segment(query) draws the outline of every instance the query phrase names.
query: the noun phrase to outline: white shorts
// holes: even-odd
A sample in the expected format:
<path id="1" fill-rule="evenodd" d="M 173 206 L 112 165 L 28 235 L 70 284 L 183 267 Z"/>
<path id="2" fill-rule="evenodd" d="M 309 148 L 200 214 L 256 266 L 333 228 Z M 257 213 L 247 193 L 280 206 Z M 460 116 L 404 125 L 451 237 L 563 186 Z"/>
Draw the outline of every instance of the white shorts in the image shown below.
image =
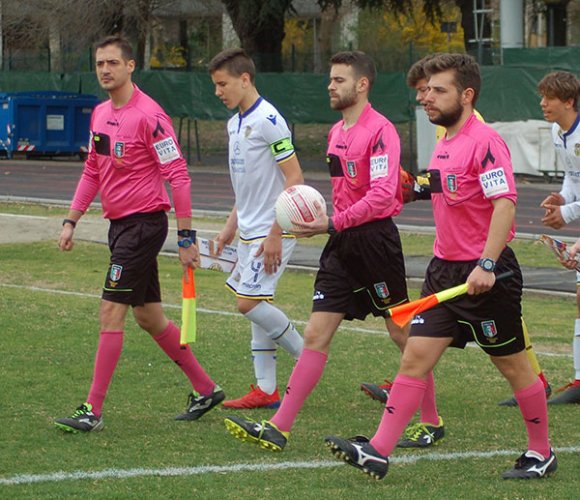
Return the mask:
<path id="1" fill-rule="evenodd" d="M 267 274 L 264 269 L 264 256 L 255 257 L 261 244 L 263 239 L 254 240 L 247 242 L 238 241 L 237 250 L 238 260 L 230 276 L 226 282 L 226 286 L 234 292 L 237 297 L 261 300 L 272 300 L 275 294 L 277 284 L 285 269 L 291 256 L 296 243 L 296 238 L 282 238 L 282 261 L 276 273 L 272 274 Z"/>

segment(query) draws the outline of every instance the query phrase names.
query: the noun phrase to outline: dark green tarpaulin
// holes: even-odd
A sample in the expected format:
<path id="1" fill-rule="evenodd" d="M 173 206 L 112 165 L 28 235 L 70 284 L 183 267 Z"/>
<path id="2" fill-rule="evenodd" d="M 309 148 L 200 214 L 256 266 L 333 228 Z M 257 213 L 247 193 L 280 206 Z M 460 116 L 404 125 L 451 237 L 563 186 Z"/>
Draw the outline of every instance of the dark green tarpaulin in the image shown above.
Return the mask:
<path id="1" fill-rule="evenodd" d="M 539 80 L 552 69 L 538 66 L 519 67 L 509 66 L 482 66 L 483 88 L 477 106 L 488 121 L 511 121 L 533 119 L 542 119 L 536 87 Z M 189 73 L 173 71 L 143 71 L 135 73 L 134 80 L 141 88 L 159 102 L 171 116 L 202 120 L 226 120 L 231 114 L 214 94 L 214 88 L 208 73 Z M 339 117 L 338 113 L 330 109 L 327 89 L 328 75 L 297 73 L 259 74 L 256 83 L 261 94 L 275 105 L 290 123 L 300 124 L 313 123 L 334 123 Z M 37 90 L 58 90 L 96 95 L 103 100 L 107 95 L 100 89 L 94 73 L 78 73 L 62 75 L 51 73 L 17 72 L 0 72 L 0 92 L 32 91 Z M 407 88 L 404 73 L 383 73 L 378 76 L 371 94 L 371 100 L 375 108 L 397 123 L 407 122 L 414 117 L 414 93 Z"/>
<path id="2" fill-rule="evenodd" d="M 580 47 L 543 47 L 541 48 L 515 49 L 503 49 L 503 64 L 521 67 L 535 67 L 541 69 L 546 73 L 552 70 L 568 70 L 576 73 L 580 73 Z"/>

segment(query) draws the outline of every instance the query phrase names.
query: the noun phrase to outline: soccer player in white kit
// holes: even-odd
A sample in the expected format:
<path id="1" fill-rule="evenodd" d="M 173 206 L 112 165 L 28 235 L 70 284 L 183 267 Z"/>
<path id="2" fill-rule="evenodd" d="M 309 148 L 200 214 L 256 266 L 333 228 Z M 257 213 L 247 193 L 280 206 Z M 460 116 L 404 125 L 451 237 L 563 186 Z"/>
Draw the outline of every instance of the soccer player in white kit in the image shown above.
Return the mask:
<path id="1" fill-rule="evenodd" d="M 542 97 L 540 103 L 545 119 L 552 123 L 552 136 L 555 150 L 565 167 L 565 174 L 562 188 L 559 193 L 553 192 L 542 201 L 541 206 L 546 209 L 546 213 L 542 220 L 545 225 L 555 229 L 559 229 L 571 222 L 580 218 L 580 114 L 578 110 L 578 99 L 580 95 L 580 81 L 574 74 L 564 71 L 557 71 L 546 75 L 538 85 L 539 92 Z M 564 404 L 580 404 L 580 286 L 577 289 L 577 301 L 578 313 L 575 322 L 573 345 L 573 355 L 575 375 L 574 381 L 565 386 L 562 393 L 548 401 L 549 405 Z M 577 284 L 580 285 L 580 274 L 577 272 Z"/>
<path id="2" fill-rule="evenodd" d="M 301 355 L 304 340 L 285 314 L 271 303 L 279 280 L 290 258 L 296 242 L 292 235 L 284 233 L 275 220 L 275 201 L 284 189 L 304 182 L 301 168 L 292 144 L 291 133 L 285 120 L 273 105 L 260 96 L 255 86 L 255 65 L 243 49 L 225 49 L 213 58 L 209 65 L 209 71 L 215 87 L 215 93 L 229 109 L 239 110 L 227 123 L 229 140 L 229 169 L 236 202 L 223 229 L 217 237 L 219 253 L 225 244 L 231 243 L 239 229 L 238 262 L 225 285 L 236 294 L 238 309 L 250 322 L 252 334 L 251 348 L 257 385 L 251 385 L 250 391 L 241 398 L 224 402 L 225 407 L 237 409 L 264 408 L 277 408 L 281 403 L 276 380 L 276 350 L 279 345 L 296 359 Z"/>

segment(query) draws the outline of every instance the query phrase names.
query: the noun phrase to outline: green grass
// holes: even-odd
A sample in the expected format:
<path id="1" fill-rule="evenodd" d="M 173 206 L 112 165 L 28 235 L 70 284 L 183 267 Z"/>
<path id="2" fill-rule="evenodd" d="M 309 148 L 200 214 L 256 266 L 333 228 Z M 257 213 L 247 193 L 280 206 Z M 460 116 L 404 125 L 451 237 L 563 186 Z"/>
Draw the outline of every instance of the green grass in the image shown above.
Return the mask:
<path id="1" fill-rule="evenodd" d="M 89 387 L 98 332 L 98 298 L 55 293 L 60 290 L 98 295 L 108 257 L 107 247 L 79 242 L 72 253 L 59 253 L 52 242 L 29 245 L 0 245 L 0 330 L 2 334 L 0 417 L 2 424 L 0 480 L 18 475 L 113 469 L 253 465 L 334 460 L 322 444 L 326 434 L 350 435 L 373 434 L 382 413 L 381 406 L 359 392 L 360 381 L 379 381 L 396 373 L 399 356 L 392 342 L 385 337 L 379 319 L 347 324 L 337 332 L 324 376 L 300 414 L 285 452 L 273 454 L 230 438 L 223 425 L 224 410 L 217 409 L 196 422 L 175 422 L 172 417 L 184 410 L 189 386 L 181 373 L 131 320 L 128 321 L 123 354 L 105 404 L 105 429 L 100 434 L 68 435 L 53 428 L 52 419 L 69 414 L 84 400 Z M 575 498 L 578 493 L 579 453 L 559 453 L 560 468 L 556 477 L 541 481 L 505 482 L 499 476 L 525 447 L 524 429 L 517 409 L 498 408 L 495 403 L 509 395 L 508 387 L 478 348 L 448 351 L 436 370 L 439 408 L 446 424 L 447 437 L 440 447 L 419 452 L 395 451 L 394 459 L 416 454 L 426 458 L 410 464 L 393 463 L 386 479 L 379 483 L 340 463 L 328 468 L 233 472 L 209 472 L 193 475 L 69 480 L 0 486 L 0 498 L 61 498 L 88 495 L 107 498 L 182 498 L 204 495 L 211 498 L 482 498 Z M 224 292 L 224 274 L 197 271 L 199 337 L 194 349 L 206 369 L 231 397 L 241 395 L 253 381 L 248 326 L 243 318 L 222 314 L 235 311 L 233 298 Z M 525 298 L 524 309 L 536 348 L 541 353 L 566 353 L 562 356 L 539 355 L 545 372 L 556 387 L 571 376 L 570 338 L 576 310 L 572 299 Z M 287 272 L 280 283 L 277 302 L 302 329 L 310 308 L 314 274 Z M 555 447 L 580 447 L 577 407 L 550 408 L 552 441 Z M 160 272 L 166 305 L 180 304 L 180 269 L 175 259 L 160 258 Z M 452 458 L 451 453 L 490 452 L 509 449 L 513 454 L 483 458 Z M 283 387 L 294 363 L 282 352 L 279 357 L 279 379 Z M 273 411 L 246 411 L 253 418 L 269 418 Z M 167 316 L 179 323 L 179 307 L 167 307 Z M 353 331 L 350 326 L 372 330 L 375 334 Z M 439 453 L 448 458 L 429 461 Z"/>

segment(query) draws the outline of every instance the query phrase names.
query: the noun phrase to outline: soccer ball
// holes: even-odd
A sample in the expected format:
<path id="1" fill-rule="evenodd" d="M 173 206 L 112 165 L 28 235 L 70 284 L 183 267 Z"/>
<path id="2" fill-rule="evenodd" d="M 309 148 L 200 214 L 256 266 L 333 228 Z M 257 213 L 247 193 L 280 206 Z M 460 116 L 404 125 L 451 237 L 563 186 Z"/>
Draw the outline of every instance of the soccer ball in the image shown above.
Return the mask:
<path id="1" fill-rule="evenodd" d="M 312 222 L 319 214 L 326 214 L 326 203 L 324 198 L 317 190 L 310 186 L 306 185 L 294 185 L 283 191 L 279 196 L 275 205 L 275 209 L 276 219 L 281 228 L 285 231 L 290 231 L 295 228 L 291 221 Z M 315 202 L 319 204 L 319 208 L 315 207 Z"/>

